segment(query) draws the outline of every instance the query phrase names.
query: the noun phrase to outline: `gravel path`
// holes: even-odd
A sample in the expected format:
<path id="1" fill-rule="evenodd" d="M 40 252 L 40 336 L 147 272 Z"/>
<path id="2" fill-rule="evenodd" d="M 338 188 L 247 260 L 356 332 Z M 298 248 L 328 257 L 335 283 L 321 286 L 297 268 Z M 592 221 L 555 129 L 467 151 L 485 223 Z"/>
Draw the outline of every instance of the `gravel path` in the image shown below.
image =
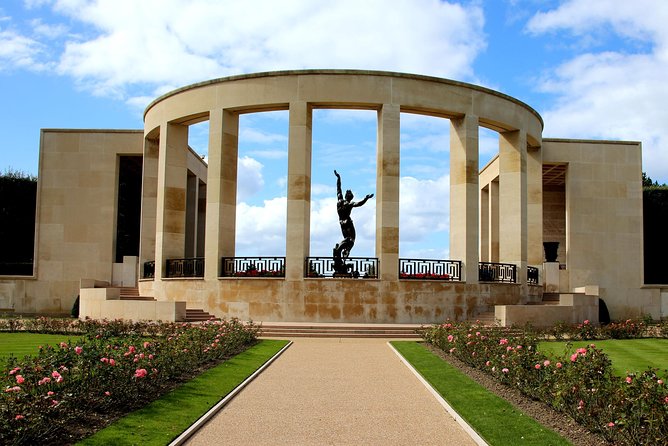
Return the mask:
<path id="1" fill-rule="evenodd" d="M 190 446 L 219 444 L 250 445 L 404 445 L 409 444 L 432 445 L 475 445 L 474 441 L 454 420 L 401 361 L 384 340 L 362 339 L 295 339 L 292 346 L 188 441 Z"/>

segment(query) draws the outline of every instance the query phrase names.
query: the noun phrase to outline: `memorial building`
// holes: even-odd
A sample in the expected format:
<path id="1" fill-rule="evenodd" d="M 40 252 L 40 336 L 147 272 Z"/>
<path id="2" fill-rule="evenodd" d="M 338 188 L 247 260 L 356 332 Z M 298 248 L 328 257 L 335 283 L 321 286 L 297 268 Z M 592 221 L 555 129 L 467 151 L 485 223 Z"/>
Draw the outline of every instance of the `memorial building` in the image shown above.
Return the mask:
<path id="1" fill-rule="evenodd" d="M 266 322 L 430 323 L 488 318 L 504 324 L 598 321 L 602 301 L 613 320 L 651 315 L 656 320 L 668 314 L 668 288 L 645 285 L 643 275 L 643 223 L 641 142 L 556 139 L 542 138 L 543 120 L 533 108 L 510 96 L 478 86 L 440 78 L 400 73 L 345 70 L 302 70 L 242 75 L 211 80 L 177 89 L 154 100 L 145 110 L 143 130 L 98 130 L 44 129 L 41 135 L 33 276 L 0 276 L 0 306 L 20 313 L 69 314 L 75 300 L 80 295 L 80 317 L 170 320 L 186 320 L 188 308 L 199 308 L 210 315 Z M 374 202 L 376 218 L 375 258 L 357 259 L 341 245 L 342 259 L 310 256 L 312 110 L 322 108 L 375 110 L 377 114 L 377 166 Z M 236 257 L 235 252 L 239 115 L 274 110 L 289 111 L 286 249 L 284 257 Z M 400 119 L 403 112 L 446 118 L 450 123 L 450 259 L 404 259 L 399 256 Z M 189 125 L 209 121 L 208 165 L 188 147 Z M 479 170 L 479 127 L 498 132 L 498 156 Z M 124 229 L 125 208 L 135 200 L 141 216 L 139 229 Z"/>

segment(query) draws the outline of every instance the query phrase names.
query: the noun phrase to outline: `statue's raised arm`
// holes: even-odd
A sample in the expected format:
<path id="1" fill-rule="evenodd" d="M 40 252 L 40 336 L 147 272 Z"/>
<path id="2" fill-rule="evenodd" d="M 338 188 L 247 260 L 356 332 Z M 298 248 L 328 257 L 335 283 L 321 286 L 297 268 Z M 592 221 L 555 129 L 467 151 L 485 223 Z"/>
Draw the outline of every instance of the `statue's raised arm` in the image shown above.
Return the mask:
<path id="1" fill-rule="evenodd" d="M 337 197 L 339 201 L 343 200 L 343 196 L 341 186 L 341 180 L 340 176 L 336 170 L 334 170 L 334 173 L 337 178 Z"/>

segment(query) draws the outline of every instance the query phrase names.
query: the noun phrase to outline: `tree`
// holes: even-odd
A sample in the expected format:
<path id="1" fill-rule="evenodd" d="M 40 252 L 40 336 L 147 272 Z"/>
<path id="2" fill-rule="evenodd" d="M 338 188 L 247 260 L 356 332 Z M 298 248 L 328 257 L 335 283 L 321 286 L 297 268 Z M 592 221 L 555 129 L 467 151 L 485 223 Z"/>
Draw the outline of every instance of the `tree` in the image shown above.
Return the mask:
<path id="1" fill-rule="evenodd" d="M 666 232 L 665 223 L 668 219 L 668 186 L 654 181 L 643 172 L 643 223 L 644 245 L 644 268 L 646 284 L 668 284 L 668 270 L 664 266 L 666 255 L 668 251 L 668 236 Z"/>
<path id="2" fill-rule="evenodd" d="M 32 275 L 34 251 L 37 180 L 35 176 L 9 168 L 0 174 L 0 245 L 0 275 Z"/>

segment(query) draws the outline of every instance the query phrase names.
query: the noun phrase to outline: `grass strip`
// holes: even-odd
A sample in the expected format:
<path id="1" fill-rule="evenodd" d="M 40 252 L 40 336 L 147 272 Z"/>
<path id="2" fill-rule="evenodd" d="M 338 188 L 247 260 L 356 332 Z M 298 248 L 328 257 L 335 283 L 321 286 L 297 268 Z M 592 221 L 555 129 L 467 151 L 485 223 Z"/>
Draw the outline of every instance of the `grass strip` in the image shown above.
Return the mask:
<path id="1" fill-rule="evenodd" d="M 545 427 L 515 408 L 505 400 L 495 395 L 462 373 L 457 369 L 430 351 L 422 344 L 412 341 L 395 341 L 391 343 L 400 353 L 432 386 L 469 425 L 491 446 L 516 444 L 541 446 L 550 445 L 567 445 L 572 444 L 553 431 Z"/>
<path id="2" fill-rule="evenodd" d="M 569 348 L 568 342 L 557 341 L 541 342 L 537 348 L 549 356 L 556 357 L 569 356 L 578 348 L 584 347 L 593 344 L 604 352 L 612 362 L 613 372 L 619 376 L 624 376 L 628 373 L 639 373 L 650 367 L 658 369 L 658 375 L 667 380 L 668 378 L 668 339 L 642 338 L 644 339 L 603 340 L 593 341 L 573 341 Z"/>
<path id="3" fill-rule="evenodd" d="M 288 343 L 287 341 L 271 340 L 261 340 L 258 344 L 217 366 L 206 371 L 197 377 L 187 382 L 145 407 L 131 413 L 90 437 L 78 443 L 78 445 L 155 445 L 163 446 L 168 444 L 253 373 Z"/>
<path id="4" fill-rule="evenodd" d="M 9 357 L 13 356 L 22 360 L 25 356 L 31 356 L 36 355 L 39 351 L 38 349 L 40 345 L 54 345 L 71 340 L 79 339 L 81 335 L 51 334 L 46 334 L 23 332 L 2 332 L 0 335 L 0 367 L 4 367 Z"/>

